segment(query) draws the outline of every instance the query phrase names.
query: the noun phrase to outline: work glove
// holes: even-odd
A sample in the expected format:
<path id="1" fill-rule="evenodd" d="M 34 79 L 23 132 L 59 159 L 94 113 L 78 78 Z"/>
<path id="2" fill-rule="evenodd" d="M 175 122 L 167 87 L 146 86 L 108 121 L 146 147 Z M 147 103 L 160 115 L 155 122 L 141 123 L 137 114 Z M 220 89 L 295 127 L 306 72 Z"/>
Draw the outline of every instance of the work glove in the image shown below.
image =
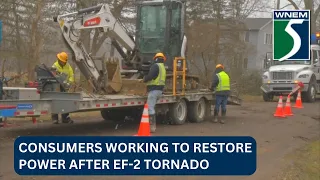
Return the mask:
<path id="1" fill-rule="evenodd" d="M 66 89 L 69 89 L 71 85 L 69 82 L 64 81 L 63 84 Z"/>
<path id="2" fill-rule="evenodd" d="M 70 86 L 70 83 L 66 83 L 65 86 L 66 90 L 69 90 Z"/>

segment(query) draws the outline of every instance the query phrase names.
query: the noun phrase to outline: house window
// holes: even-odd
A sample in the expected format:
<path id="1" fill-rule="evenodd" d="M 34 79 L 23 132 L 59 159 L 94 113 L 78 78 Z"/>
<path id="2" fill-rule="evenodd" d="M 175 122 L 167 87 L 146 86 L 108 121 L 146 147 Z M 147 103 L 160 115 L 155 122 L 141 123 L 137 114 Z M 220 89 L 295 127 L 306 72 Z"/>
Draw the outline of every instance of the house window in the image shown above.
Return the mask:
<path id="1" fill-rule="evenodd" d="M 243 63 L 243 68 L 246 69 L 247 69 L 248 62 L 248 58 L 244 58 Z"/>
<path id="2" fill-rule="evenodd" d="M 249 32 L 248 30 L 245 34 L 244 40 L 245 42 L 249 42 Z"/>
<path id="3" fill-rule="evenodd" d="M 271 45 L 272 45 L 272 34 L 266 33 L 265 36 L 264 40 L 264 44 Z"/>

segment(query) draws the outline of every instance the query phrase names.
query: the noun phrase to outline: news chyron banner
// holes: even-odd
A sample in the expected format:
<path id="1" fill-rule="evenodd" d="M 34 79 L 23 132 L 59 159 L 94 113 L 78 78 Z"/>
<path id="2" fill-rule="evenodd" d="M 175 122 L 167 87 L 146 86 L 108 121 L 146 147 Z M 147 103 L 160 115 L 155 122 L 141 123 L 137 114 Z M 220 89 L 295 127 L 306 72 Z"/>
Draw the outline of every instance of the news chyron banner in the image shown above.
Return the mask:
<path id="1" fill-rule="evenodd" d="M 117 137 L 105 136 L 99 136 L 95 137 L 91 136 L 67 136 L 63 137 L 59 136 L 41 137 L 25 136 L 16 138 L 14 145 L 14 168 L 17 174 L 22 175 L 129 175 L 234 175 L 251 175 L 256 171 L 257 161 L 257 147 L 255 139 L 251 137 L 205 137 L 201 136 L 191 137 L 164 136 L 152 137 L 127 137 L 123 136 Z"/>

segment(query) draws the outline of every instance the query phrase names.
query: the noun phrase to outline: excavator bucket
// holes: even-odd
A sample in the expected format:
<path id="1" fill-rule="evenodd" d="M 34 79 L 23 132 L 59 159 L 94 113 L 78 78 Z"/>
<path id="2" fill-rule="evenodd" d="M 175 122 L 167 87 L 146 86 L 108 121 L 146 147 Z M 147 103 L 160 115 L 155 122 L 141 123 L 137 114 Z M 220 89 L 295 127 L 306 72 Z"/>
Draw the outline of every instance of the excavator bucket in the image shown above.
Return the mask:
<path id="1" fill-rule="evenodd" d="M 108 75 L 107 89 L 108 93 L 117 93 L 121 91 L 122 87 L 122 80 L 120 68 L 119 59 L 117 58 L 107 58 L 106 63 L 106 67 Z"/>
<path id="2" fill-rule="evenodd" d="M 108 73 L 107 92 L 107 93 L 112 94 L 116 94 L 137 95 L 145 95 L 146 91 L 146 87 L 145 83 L 141 82 L 140 82 L 136 79 L 131 79 L 123 78 L 121 74 L 120 67 L 120 60 L 117 58 L 113 58 L 111 57 L 106 59 L 106 68 Z"/>

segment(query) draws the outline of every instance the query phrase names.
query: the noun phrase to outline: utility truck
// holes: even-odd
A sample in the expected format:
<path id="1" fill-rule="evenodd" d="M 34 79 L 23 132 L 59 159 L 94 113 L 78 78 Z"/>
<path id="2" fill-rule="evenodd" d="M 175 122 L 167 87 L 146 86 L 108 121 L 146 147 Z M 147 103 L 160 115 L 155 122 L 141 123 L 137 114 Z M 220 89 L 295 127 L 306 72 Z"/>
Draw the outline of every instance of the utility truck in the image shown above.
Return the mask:
<path id="1" fill-rule="evenodd" d="M 272 52 L 266 54 L 265 62 L 268 69 L 263 75 L 262 78 L 263 85 L 261 87 L 263 94 L 263 100 L 267 102 L 268 101 L 272 101 L 274 97 L 279 95 L 288 94 L 297 86 L 298 82 L 302 82 L 304 84 L 304 88 L 301 91 L 302 100 L 306 102 L 315 102 L 317 94 L 320 94 L 320 31 L 319 33 L 313 34 L 311 40 L 311 49 L 310 51 L 311 55 L 311 59 L 307 61 L 285 61 L 287 60 L 281 62 L 272 60 Z M 296 96 L 297 92 L 293 95 Z"/>
<path id="2" fill-rule="evenodd" d="M 35 117 L 52 113 L 68 113 L 99 110 L 104 120 L 120 121 L 128 117 L 135 119 L 141 119 L 143 107 L 148 97 L 144 94 L 137 94 L 124 91 L 126 85 L 131 84 L 138 90 L 145 90 L 145 84 L 137 81 L 148 72 L 154 54 L 161 51 L 166 55 L 167 81 L 166 88 L 162 97 L 158 100 L 156 110 L 158 115 L 165 115 L 172 124 L 183 124 L 187 119 L 192 122 L 198 122 L 203 121 L 205 117 L 211 114 L 211 103 L 214 99 L 214 93 L 206 88 L 200 88 L 198 77 L 189 74 L 185 57 L 187 37 L 184 32 L 186 2 L 178 0 L 156 0 L 154 1 L 139 1 L 137 5 L 137 17 L 135 38 L 132 37 L 112 14 L 108 5 L 104 4 L 87 8 L 71 13 L 59 15 L 53 19 L 59 24 L 64 39 L 73 55 L 72 59 L 91 85 L 93 92 L 56 92 L 51 90 L 64 86 L 63 77 L 52 74 L 51 70 L 44 65 L 36 67 L 37 81 L 29 83 L 28 88 L 3 87 L 4 94 L 0 103 L 15 108 L 14 117 L 21 117 L 31 116 Z M 112 44 L 123 57 L 118 61 L 111 60 L 107 61 L 100 57 L 93 57 L 84 47 L 80 34 L 83 29 L 92 29 L 96 30 L 112 39 Z M 240 105 L 242 100 L 232 94 L 228 100 L 228 104 Z M 97 59 L 102 60 L 102 68 L 95 63 Z"/>

